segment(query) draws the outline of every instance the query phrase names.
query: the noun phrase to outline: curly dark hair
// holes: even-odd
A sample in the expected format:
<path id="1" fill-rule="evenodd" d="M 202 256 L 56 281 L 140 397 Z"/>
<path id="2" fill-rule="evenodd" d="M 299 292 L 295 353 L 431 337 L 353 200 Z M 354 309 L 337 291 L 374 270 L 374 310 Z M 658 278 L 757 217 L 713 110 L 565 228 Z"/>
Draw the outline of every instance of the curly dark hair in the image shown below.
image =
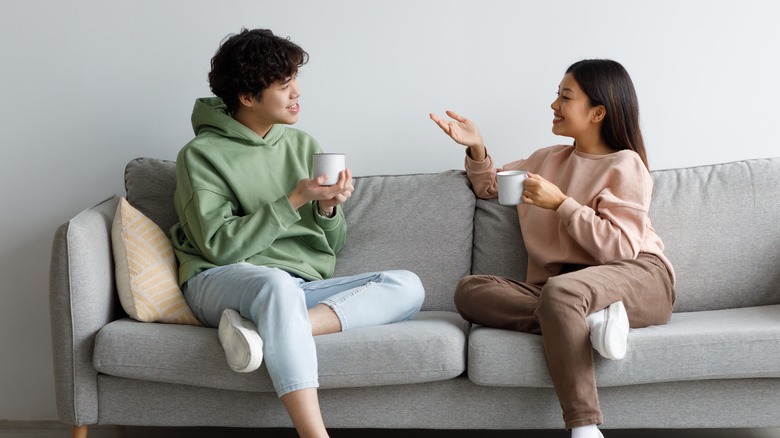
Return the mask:
<path id="1" fill-rule="evenodd" d="M 225 102 L 229 114 L 234 114 L 239 104 L 239 95 L 250 94 L 260 101 L 263 91 L 276 81 L 282 81 L 295 76 L 299 68 L 308 61 L 308 54 L 300 47 L 286 38 L 276 37 L 270 29 L 242 29 L 240 33 L 230 35 L 223 40 L 219 48 L 211 60 L 211 70 L 208 76 L 211 91 Z"/>

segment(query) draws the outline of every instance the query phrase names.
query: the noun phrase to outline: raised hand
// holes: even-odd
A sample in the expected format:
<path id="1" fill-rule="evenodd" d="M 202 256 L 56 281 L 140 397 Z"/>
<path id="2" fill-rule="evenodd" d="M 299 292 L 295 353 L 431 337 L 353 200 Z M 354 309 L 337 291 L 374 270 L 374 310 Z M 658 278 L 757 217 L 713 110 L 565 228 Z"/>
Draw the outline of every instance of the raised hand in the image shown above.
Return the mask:
<path id="1" fill-rule="evenodd" d="M 470 120 L 450 110 L 445 113 L 455 121 L 447 121 L 440 118 L 432 113 L 428 115 L 442 130 L 456 142 L 470 148 L 469 154 L 474 160 L 481 161 L 485 156 L 485 147 L 482 137 L 476 124 Z"/>

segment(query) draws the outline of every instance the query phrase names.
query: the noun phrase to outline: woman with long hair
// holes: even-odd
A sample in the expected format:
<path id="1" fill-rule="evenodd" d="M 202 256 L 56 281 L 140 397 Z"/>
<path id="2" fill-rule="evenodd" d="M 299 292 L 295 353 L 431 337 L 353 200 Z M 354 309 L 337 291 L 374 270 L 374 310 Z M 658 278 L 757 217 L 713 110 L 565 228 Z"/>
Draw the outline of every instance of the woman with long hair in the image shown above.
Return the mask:
<path id="1" fill-rule="evenodd" d="M 563 412 L 565 427 L 572 430 L 572 438 L 604 437 L 596 426 L 604 421 L 599 404 L 593 364 L 593 348 L 609 360 L 622 359 L 626 353 L 629 329 L 668 323 L 675 300 L 673 267 L 663 253 L 663 244 L 647 217 L 652 195 L 652 182 L 639 123 L 638 103 L 633 83 L 623 66 L 612 60 L 577 61 L 567 69 L 553 102 L 553 134 L 574 138 L 573 145 L 559 145 L 539 149 L 526 158 L 496 169 L 475 123 L 449 110 L 447 121 L 431 113 L 430 117 L 454 141 L 466 147 L 466 172 L 478 198 L 496 198 L 498 170 L 523 170 L 529 172 L 523 187 L 522 202 L 517 208 L 524 241 L 529 258 L 525 282 L 488 275 L 469 275 L 460 281 L 455 292 L 455 305 L 465 320 L 485 326 L 541 335 L 547 363 Z"/>

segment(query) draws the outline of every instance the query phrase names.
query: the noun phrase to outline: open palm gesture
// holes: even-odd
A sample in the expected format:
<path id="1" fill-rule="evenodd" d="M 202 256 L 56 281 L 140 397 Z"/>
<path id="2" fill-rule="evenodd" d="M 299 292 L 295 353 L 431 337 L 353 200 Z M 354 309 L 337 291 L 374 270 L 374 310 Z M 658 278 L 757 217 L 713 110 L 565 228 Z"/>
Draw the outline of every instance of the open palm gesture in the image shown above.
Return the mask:
<path id="1" fill-rule="evenodd" d="M 479 150 L 484 148 L 483 139 L 475 123 L 464 117 L 452 111 L 446 111 L 446 114 L 455 121 L 446 121 L 431 113 L 430 118 L 448 135 L 456 142 L 462 145 Z"/>

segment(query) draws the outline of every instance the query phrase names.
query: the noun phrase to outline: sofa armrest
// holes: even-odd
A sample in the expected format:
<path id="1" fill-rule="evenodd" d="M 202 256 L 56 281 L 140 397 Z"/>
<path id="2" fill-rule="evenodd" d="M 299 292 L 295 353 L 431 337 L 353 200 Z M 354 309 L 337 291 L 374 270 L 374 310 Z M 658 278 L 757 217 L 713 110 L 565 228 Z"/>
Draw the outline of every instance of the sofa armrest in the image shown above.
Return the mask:
<path id="1" fill-rule="evenodd" d="M 97 372 L 93 365 L 93 348 L 96 334 L 107 323 L 122 316 L 114 281 L 114 268 L 111 244 L 111 226 L 119 198 L 114 196 L 80 213 L 58 229 L 54 237 L 50 269 L 49 290 L 56 400 L 59 416 L 62 421 L 73 425 L 92 424 L 98 422 Z"/>

